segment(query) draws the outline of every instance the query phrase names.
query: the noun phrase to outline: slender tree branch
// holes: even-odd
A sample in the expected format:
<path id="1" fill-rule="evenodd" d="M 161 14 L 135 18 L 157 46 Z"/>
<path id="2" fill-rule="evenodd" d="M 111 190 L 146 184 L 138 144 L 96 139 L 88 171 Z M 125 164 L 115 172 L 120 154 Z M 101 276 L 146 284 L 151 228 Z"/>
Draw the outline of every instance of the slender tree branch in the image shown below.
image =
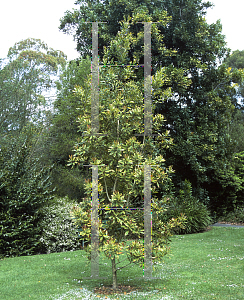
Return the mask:
<path id="1" fill-rule="evenodd" d="M 128 194 L 127 202 L 127 206 L 129 206 L 129 204 L 130 194 Z M 135 183 L 135 179 L 133 182 L 132 190 L 133 190 Z"/>
<path id="2" fill-rule="evenodd" d="M 129 257 L 125 258 L 125 259 L 118 262 L 117 264 L 119 264 L 129 259 L 127 258 Z"/>
<path id="3" fill-rule="evenodd" d="M 133 264 L 137 264 L 134 262 L 132 262 L 122 267 L 118 268 L 116 268 L 116 271 L 126 267 L 129 265 Z"/>
<path id="4" fill-rule="evenodd" d="M 111 201 L 111 200 L 108 194 L 107 186 L 105 176 L 104 177 L 105 187 L 108 200 Z"/>
<path id="5" fill-rule="evenodd" d="M 116 177 L 113 189 L 113 194 L 115 190 L 118 177 L 116 175 Z"/>

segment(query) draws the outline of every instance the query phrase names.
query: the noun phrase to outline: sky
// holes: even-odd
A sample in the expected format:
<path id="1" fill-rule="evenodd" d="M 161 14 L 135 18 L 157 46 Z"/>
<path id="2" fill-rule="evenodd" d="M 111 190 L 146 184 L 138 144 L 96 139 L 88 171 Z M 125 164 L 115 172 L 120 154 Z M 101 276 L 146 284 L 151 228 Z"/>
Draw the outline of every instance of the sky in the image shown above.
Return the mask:
<path id="1" fill-rule="evenodd" d="M 220 19 L 222 24 L 222 32 L 226 37 L 227 45 L 232 51 L 237 50 L 244 50 L 243 20 L 244 2 L 243 0 L 208 0 L 216 6 L 211 9 L 210 7 L 207 11 L 207 15 L 206 19 L 209 24 L 216 22 L 216 20 Z"/>
<path id="2" fill-rule="evenodd" d="M 0 2 L 0 58 L 6 58 L 8 49 L 18 42 L 24 39 L 31 38 L 41 39 L 50 47 L 64 52 L 67 56 L 69 60 L 79 57 L 79 53 L 75 50 L 76 46 L 72 36 L 65 34 L 58 29 L 60 23 L 59 19 L 64 16 L 65 11 L 80 7 L 74 4 L 75 0 L 44 0 L 40 1 L 28 0 L 19 0 L 3 1 Z M 242 35 L 244 2 L 243 0 L 211 0 L 216 6 L 212 9 L 208 9 L 207 19 L 208 23 L 212 23 L 220 19 L 223 26 L 223 34 L 226 36 L 227 46 L 233 50 L 244 50 L 244 39 Z"/>
<path id="3" fill-rule="evenodd" d="M 75 49 L 77 44 L 73 41 L 73 37 L 64 33 L 58 29 L 60 23 L 59 19 L 64 16 L 65 11 L 70 10 L 72 11 L 72 8 L 78 8 L 78 6 L 74 4 L 75 0 L 43 0 L 39 1 L 35 0 L 15 0 L 7 1 L 1 0 L 0 3 L 0 58 L 6 58 L 9 48 L 13 46 L 15 43 L 28 38 L 40 39 L 53 49 L 63 51 L 67 56 L 69 61 L 79 56 L 78 52 Z"/>

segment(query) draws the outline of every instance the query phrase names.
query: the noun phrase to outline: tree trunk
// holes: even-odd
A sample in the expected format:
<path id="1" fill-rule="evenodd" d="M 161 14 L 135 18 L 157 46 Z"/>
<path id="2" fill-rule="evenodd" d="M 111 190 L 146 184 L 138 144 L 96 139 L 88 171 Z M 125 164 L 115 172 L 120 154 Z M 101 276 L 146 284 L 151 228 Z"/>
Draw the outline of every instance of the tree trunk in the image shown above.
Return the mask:
<path id="1" fill-rule="evenodd" d="M 112 267 L 113 283 L 113 289 L 116 290 L 118 288 L 117 283 L 117 273 L 115 261 L 115 257 L 113 258 L 112 259 Z"/>

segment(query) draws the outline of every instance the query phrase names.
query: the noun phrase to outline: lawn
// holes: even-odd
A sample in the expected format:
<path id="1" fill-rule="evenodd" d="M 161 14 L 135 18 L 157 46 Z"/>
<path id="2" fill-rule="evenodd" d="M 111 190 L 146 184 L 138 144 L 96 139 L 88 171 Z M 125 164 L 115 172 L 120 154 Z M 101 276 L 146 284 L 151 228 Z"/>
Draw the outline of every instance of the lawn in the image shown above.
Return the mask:
<path id="1" fill-rule="evenodd" d="M 100 275 L 108 278 L 101 280 L 87 280 L 82 277 L 90 277 L 90 263 L 87 267 L 87 261 L 82 250 L 78 251 L 57 253 L 43 255 L 27 256 L 12 258 L 7 258 L 0 261 L 0 300 L 15 300 L 36 299 L 40 300 L 77 299 L 175 299 L 215 299 L 224 300 L 231 299 L 236 300 L 244 299 L 244 228 L 213 227 L 212 229 L 203 233 L 173 236 L 171 246 L 171 256 L 165 258 L 163 263 L 155 265 L 153 276 L 160 278 L 145 282 L 142 278 L 143 270 L 136 266 L 122 269 L 118 274 L 118 283 L 139 288 L 142 292 L 133 292 L 120 295 L 105 295 L 93 293 L 94 288 L 112 284 L 112 276 L 108 261 L 101 257 Z"/>

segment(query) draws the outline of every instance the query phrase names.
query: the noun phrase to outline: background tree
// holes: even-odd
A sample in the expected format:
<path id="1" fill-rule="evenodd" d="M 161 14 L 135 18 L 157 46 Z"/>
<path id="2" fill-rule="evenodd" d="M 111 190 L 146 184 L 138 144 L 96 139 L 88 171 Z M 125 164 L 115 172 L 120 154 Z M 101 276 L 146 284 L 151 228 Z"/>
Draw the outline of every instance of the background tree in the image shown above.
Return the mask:
<path id="1" fill-rule="evenodd" d="M 231 53 L 231 54 L 226 57 L 225 62 L 229 67 L 239 69 L 243 69 L 244 67 L 244 50 L 240 51 L 241 50 L 236 50 Z"/>
<path id="2" fill-rule="evenodd" d="M 42 92 L 48 92 L 54 85 L 54 78 L 57 74 L 60 66 L 65 64 L 66 56 L 61 52 L 48 47 L 45 43 L 37 39 L 27 39 L 19 42 L 9 49 L 6 62 L 0 72 L 1 87 L 0 94 L 1 116 L 1 121 L 0 125 L 1 133 L 6 133 L 10 131 L 13 135 L 14 130 L 21 130 L 29 120 L 41 121 L 42 111 L 48 104 Z"/>
<path id="3" fill-rule="evenodd" d="M 233 84 L 235 88 L 236 92 L 236 103 L 235 108 L 233 112 L 231 122 L 229 126 L 229 132 L 233 145 L 233 149 L 234 154 L 231 160 L 231 166 L 234 173 L 239 182 L 236 189 L 234 189 L 235 197 L 232 209 L 230 210 L 226 210 L 225 215 L 228 219 L 228 213 L 231 214 L 234 212 L 237 212 L 243 208 L 244 202 L 243 203 L 244 190 L 243 157 L 244 145 L 243 141 L 244 117 L 243 106 L 244 86 L 243 82 L 244 58 L 244 51 L 235 50 L 225 58 L 224 62 L 229 68 L 231 73 L 237 73 L 237 69 L 241 75 Z"/>
<path id="4" fill-rule="evenodd" d="M 1 144 L 8 143 L 10 135 L 19 134 L 26 123 L 32 120 L 38 127 L 39 136 L 36 142 L 35 155 L 41 157 L 39 164 L 43 166 L 49 164 L 55 164 L 51 175 L 52 179 L 53 188 L 56 188 L 56 194 L 62 197 L 67 195 L 73 199 L 78 199 L 84 194 L 83 189 L 83 178 L 81 172 L 78 168 L 72 171 L 65 166 L 71 151 L 72 146 L 77 135 L 77 124 L 76 120 L 78 115 L 78 101 L 72 94 L 75 85 L 83 83 L 86 76 L 90 71 L 88 60 L 66 62 L 66 56 L 60 51 L 56 51 L 50 48 L 42 41 L 35 39 L 28 39 L 15 44 L 9 50 L 7 59 L 2 61 L 2 67 L 0 71 L 0 77 L 1 87 L 0 94 L 1 116 L 0 122 Z M 54 102 L 49 98 L 52 91 L 53 94 L 55 87 L 57 90 L 57 98 Z M 67 95 L 69 95 L 69 101 Z"/>
<path id="5" fill-rule="evenodd" d="M 232 139 L 235 143 L 235 154 L 244 150 L 243 133 L 244 120 L 243 109 L 244 88 L 243 77 L 241 77 L 235 86 L 237 93 L 237 103 L 234 113 L 233 111 L 232 121 L 229 128 L 230 130 L 230 134 Z M 225 61 L 224 61 L 227 66 L 232 69 L 232 72 L 234 72 L 238 69 L 243 72 L 244 68 L 244 49 L 243 51 L 235 50 L 230 54 L 226 57 Z"/>
<path id="6" fill-rule="evenodd" d="M 233 114 L 232 120 L 229 128 L 230 132 L 230 135 L 234 144 L 234 152 L 237 153 L 244 151 L 244 113 L 242 109 L 236 109 Z"/>
<path id="7" fill-rule="evenodd" d="M 45 144 L 45 154 L 46 158 L 51 164 L 55 164 L 52 174 L 53 185 L 56 189 L 56 194 L 61 197 L 68 196 L 70 199 L 79 200 L 84 196 L 84 175 L 86 172 L 85 168 L 77 166 L 74 170 L 67 166 L 67 162 L 72 152 L 73 146 L 79 137 L 77 120 L 80 113 L 81 105 L 80 98 L 73 92 L 76 86 L 77 85 L 82 86 L 88 94 L 91 87 L 86 85 L 86 80 L 91 71 L 91 60 L 88 56 L 86 59 L 80 59 L 68 62 L 62 70 L 58 81 L 56 81 L 57 93 L 57 98 L 54 102 L 54 111 L 50 118 L 48 127 L 49 129 Z"/>
<path id="8" fill-rule="evenodd" d="M 83 55 L 91 52 L 91 25 L 83 22 L 100 21 L 108 23 L 99 25 L 99 54 L 102 59 L 109 40 L 114 37 L 120 28 L 119 21 L 126 17 L 131 16 L 134 11 L 139 11 L 155 22 L 159 16 L 165 20 L 171 17 L 171 22 L 166 26 L 158 24 L 159 35 L 161 39 L 152 39 L 152 74 L 164 67 L 164 73 L 174 74 L 169 82 L 164 82 L 162 89 L 171 88 L 172 96 L 157 103 L 155 113 L 162 113 L 167 121 L 163 123 L 161 130 L 170 130 L 170 135 L 174 141 L 174 146 L 164 151 L 167 166 L 172 165 L 176 172 L 173 181 L 176 189 L 180 190 L 181 183 L 186 179 L 191 182 L 193 195 L 211 208 L 212 213 L 220 214 L 224 194 L 225 200 L 225 208 L 233 206 L 233 193 L 236 194 L 235 189 L 223 183 L 222 174 L 230 174 L 223 180 L 238 186 L 231 168 L 231 161 L 234 150 L 229 134 L 232 113 L 237 105 L 237 95 L 233 83 L 237 83 L 241 76 L 239 71 L 229 72 L 225 66 L 220 66 L 228 52 L 222 31 L 222 27 L 219 21 L 214 24 L 208 24 L 205 19 L 206 9 L 211 7 L 211 3 L 200 0 L 191 0 L 155 1 L 153 5 L 146 1 L 131 1 L 133 2 L 107 0 L 102 2 L 80 1 L 75 2 L 81 6 L 72 12 L 66 12 L 60 23 L 60 29 L 67 33 L 75 32 L 74 37 L 77 42 L 77 50 Z M 132 45 L 127 59 L 132 61 L 133 55 L 137 55 L 139 62 L 143 64 L 143 56 L 140 50 L 143 45 L 143 38 Z M 183 88 L 178 83 L 178 76 L 181 72 L 191 79 L 191 84 Z M 136 35 L 143 29 L 143 24 L 135 24 L 127 31 Z M 136 71 L 137 81 L 143 80 L 143 69 Z M 167 11 L 168 18 L 164 12 Z"/>

